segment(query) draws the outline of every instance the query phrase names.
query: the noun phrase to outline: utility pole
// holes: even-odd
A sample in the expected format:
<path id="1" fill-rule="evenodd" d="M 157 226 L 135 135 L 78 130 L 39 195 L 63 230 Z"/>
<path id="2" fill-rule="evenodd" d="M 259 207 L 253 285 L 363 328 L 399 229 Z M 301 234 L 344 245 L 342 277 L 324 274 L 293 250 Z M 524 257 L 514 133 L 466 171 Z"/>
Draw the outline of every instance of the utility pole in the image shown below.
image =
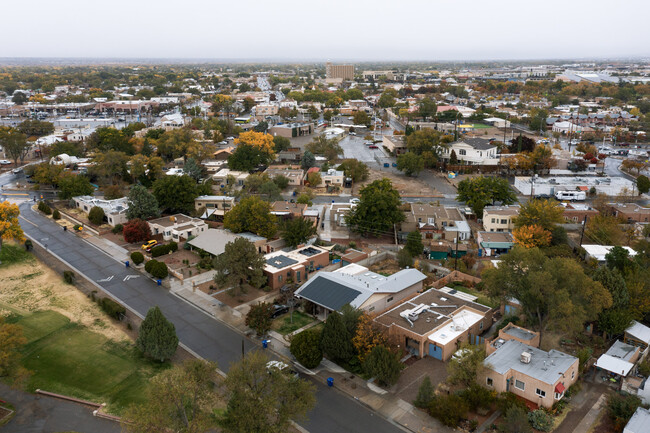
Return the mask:
<path id="1" fill-rule="evenodd" d="M 457 271 L 458 255 L 459 234 L 460 232 L 458 229 L 457 231 L 456 245 L 455 252 L 455 261 L 454 270 Z"/>
<path id="2" fill-rule="evenodd" d="M 583 221 L 583 225 L 581 233 L 580 241 L 579 246 L 583 245 L 582 244 L 585 230 L 588 217 L 586 214 Z"/>

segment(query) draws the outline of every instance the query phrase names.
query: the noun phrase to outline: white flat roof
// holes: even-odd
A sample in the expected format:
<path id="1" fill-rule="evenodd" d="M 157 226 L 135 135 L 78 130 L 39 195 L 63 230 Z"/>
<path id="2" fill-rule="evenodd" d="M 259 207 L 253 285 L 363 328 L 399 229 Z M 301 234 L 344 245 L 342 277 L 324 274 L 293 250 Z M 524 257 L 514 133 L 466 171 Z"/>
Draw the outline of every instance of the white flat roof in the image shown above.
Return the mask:
<path id="1" fill-rule="evenodd" d="M 593 257 L 599 261 L 604 261 L 606 256 L 614 246 L 607 246 L 591 244 L 583 244 L 582 247 L 586 250 L 587 254 Z M 630 247 L 626 246 L 621 247 L 629 253 L 630 257 L 633 257 L 638 253 Z"/>
<path id="2" fill-rule="evenodd" d="M 616 374 L 623 376 L 626 376 L 634 365 L 631 363 L 624 360 L 607 354 L 602 354 L 599 358 L 595 364 L 595 366 Z"/>
<path id="3" fill-rule="evenodd" d="M 433 342 L 444 345 L 455 339 L 469 328 L 484 318 L 483 315 L 465 309 L 453 316 L 453 320 L 448 321 L 441 327 L 429 336 L 428 339 Z"/>

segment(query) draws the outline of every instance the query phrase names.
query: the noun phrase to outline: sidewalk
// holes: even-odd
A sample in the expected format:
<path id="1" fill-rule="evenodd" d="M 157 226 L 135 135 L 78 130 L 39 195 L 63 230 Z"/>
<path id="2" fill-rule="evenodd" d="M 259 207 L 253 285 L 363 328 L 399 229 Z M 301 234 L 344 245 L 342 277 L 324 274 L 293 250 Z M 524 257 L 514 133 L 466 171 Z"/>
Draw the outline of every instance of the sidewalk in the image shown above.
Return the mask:
<path id="1" fill-rule="evenodd" d="M 324 358 L 319 367 L 313 370 L 306 369 L 295 362 L 292 363 L 302 372 L 309 375 L 316 376 L 316 380 L 326 383 L 328 378 L 334 378 L 334 387 L 368 407 L 388 420 L 397 424 L 409 431 L 419 433 L 441 432 L 448 433 L 455 431 L 444 426 L 437 421 L 407 402 L 375 385 L 364 380 Z M 269 348 L 283 357 L 294 360 L 289 350 L 288 344 L 280 334 L 271 331 Z"/>

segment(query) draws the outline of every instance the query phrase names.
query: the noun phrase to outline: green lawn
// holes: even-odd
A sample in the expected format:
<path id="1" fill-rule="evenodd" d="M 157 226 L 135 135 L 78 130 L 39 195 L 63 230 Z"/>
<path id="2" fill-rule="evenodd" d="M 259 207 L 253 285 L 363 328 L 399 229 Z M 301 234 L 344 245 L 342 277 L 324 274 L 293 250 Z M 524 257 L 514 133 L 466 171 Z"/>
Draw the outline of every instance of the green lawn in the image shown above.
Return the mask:
<path id="1" fill-rule="evenodd" d="M 310 316 L 298 311 L 293 311 L 293 324 L 291 318 L 291 314 L 287 314 L 280 317 L 274 320 L 272 324 L 272 329 L 283 335 L 286 335 L 292 332 L 305 326 L 314 321 L 311 316 Z"/>
<path id="2" fill-rule="evenodd" d="M 475 129 L 486 129 L 492 127 L 489 125 L 482 124 L 476 123 L 471 126 Z"/>
<path id="3" fill-rule="evenodd" d="M 0 268 L 9 266 L 9 265 L 22 262 L 28 260 L 33 260 L 33 255 L 25 250 L 24 246 L 4 242 L 0 251 Z"/>
<path id="4" fill-rule="evenodd" d="M 453 289 L 478 297 L 476 302 L 493 308 L 498 308 L 500 305 L 500 303 L 487 296 L 486 294 L 475 289 L 466 287 L 464 285 L 456 283 L 452 283 L 447 286 Z"/>
<path id="5" fill-rule="evenodd" d="M 119 414 L 131 403 L 144 401 L 146 386 L 150 378 L 168 366 L 153 363 L 141 356 L 138 350 L 129 342 L 115 342 L 78 324 L 72 323 L 65 317 L 53 311 L 42 311 L 19 317 L 12 320 L 23 328 L 28 344 L 23 348 L 22 365 L 32 372 L 28 387 L 30 391 L 41 389 L 89 400 L 99 403 L 107 403 L 110 412 Z"/>

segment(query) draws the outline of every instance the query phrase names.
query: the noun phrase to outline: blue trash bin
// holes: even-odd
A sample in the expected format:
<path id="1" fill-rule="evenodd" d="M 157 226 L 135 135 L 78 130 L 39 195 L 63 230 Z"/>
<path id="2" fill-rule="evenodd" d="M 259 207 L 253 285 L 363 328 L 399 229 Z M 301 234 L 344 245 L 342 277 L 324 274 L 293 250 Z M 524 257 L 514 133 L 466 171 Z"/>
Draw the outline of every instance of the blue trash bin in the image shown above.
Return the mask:
<path id="1" fill-rule="evenodd" d="M 129 261 L 125 261 L 125 265 L 128 269 L 130 267 L 130 263 Z"/>
<path id="2" fill-rule="evenodd" d="M 161 282 L 162 282 L 159 278 L 157 281 L 157 285 L 160 286 L 161 286 Z"/>
<path id="3" fill-rule="evenodd" d="M 333 387 L 334 379 L 332 377 L 328 377 L 327 379 L 327 383 L 328 387 Z"/>
<path id="4" fill-rule="evenodd" d="M 264 349 L 268 348 L 268 346 L 269 340 L 264 339 L 263 341 L 262 339 L 262 345 Z"/>

